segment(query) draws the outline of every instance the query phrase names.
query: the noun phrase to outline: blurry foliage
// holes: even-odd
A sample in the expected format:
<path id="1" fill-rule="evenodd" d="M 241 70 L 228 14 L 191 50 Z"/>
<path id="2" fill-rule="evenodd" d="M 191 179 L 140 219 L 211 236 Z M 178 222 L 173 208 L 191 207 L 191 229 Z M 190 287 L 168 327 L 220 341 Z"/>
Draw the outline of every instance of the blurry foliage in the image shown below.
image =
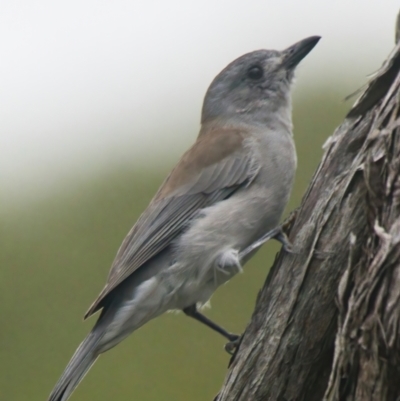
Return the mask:
<path id="1" fill-rule="evenodd" d="M 82 316 L 103 286 L 112 260 L 123 238 L 155 192 L 167 172 L 168 168 L 156 174 L 131 171 L 109 171 L 93 181 L 49 198 L 40 204 L 14 213 L 2 213 L 1 231 L 0 276 L 0 400 L 44 401 L 76 348 L 94 323 L 94 318 L 82 324 Z M 194 401 L 212 399 L 221 385 L 229 358 L 223 349 L 224 339 L 192 320 L 182 315 L 167 314 L 143 327 L 118 346 L 101 357 L 78 388 L 71 400 L 190 400 Z M 342 120 L 348 105 L 342 103 L 339 95 L 322 92 L 313 94 L 296 96 L 294 104 L 294 127 L 299 159 L 295 189 L 288 209 L 296 208 L 322 153 L 321 146 L 332 131 Z M 269 243 L 249 262 L 244 275 L 239 275 L 216 293 L 212 300 L 213 308 L 205 313 L 233 332 L 241 333 L 250 318 L 256 296 L 264 281 L 269 267 L 279 247 L 276 243 Z"/>

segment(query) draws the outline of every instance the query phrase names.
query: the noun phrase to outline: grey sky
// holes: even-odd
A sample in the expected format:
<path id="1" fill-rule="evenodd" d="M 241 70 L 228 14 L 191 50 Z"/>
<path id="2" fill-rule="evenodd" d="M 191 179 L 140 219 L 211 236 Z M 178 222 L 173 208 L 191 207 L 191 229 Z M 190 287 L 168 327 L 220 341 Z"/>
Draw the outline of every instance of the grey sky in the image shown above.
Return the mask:
<path id="1" fill-rule="evenodd" d="M 325 1 L 321 0 L 241 1 L 202 0 L 197 2 L 180 0 L 159 1 L 85 0 L 64 2 L 21 0 L 8 1 L 2 0 L 0 4 L 0 139 L 0 181 L 6 202 L 25 193 L 54 188 L 81 170 L 83 175 L 95 171 L 98 167 L 127 160 L 139 164 L 157 162 L 167 154 L 174 157 L 192 142 L 197 130 L 202 97 L 210 81 L 226 64 L 242 54 L 260 48 L 283 48 L 307 36 L 320 34 L 324 38 L 301 67 L 298 91 L 310 86 L 354 79 L 355 86 L 363 81 L 363 77 L 377 69 L 393 46 L 394 23 L 399 5 L 396 0 L 347 0 Z"/>

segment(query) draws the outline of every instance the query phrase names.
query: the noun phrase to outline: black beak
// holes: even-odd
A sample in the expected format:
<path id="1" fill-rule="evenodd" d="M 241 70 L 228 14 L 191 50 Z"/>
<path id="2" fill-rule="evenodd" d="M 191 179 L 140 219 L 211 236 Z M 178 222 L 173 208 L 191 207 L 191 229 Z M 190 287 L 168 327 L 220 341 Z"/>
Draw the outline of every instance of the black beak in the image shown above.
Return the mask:
<path id="1" fill-rule="evenodd" d="M 306 55 L 313 49 L 320 39 L 320 36 L 311 36 L 296 43 L 283 51 L 284 58 L 282 64 L 286 69 L 291 69 L 295 68 Z"/>

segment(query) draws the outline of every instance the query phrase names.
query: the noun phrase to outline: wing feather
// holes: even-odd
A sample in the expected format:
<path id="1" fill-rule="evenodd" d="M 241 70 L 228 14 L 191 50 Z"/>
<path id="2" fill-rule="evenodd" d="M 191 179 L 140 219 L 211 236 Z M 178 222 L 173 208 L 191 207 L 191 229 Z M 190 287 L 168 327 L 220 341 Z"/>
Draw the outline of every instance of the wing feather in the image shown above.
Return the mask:
<path id="1" fill-rule="evenodd" d="M 201 152 L 209 151 L 199 140 L 186 154 L 164 183 L 153 200 L 124 240 L 113 263 L 106 285 L 98 297 L 86 313 L 85 318 L 94 313 L 101 308 L 104 297 L 141 266 L 168 246 L 182 231 L 190 220 L 203 208 L 227 198 L 239 188 L 250 183 L 254 178 L 258 171 L 253 155 L 247 147 L 241 146 L 244 139 L 243 132 L 222 130 L 219 135 L 213 134 L 217 141 L 215 145 L 217 149 L 224 142 L 231 147 L 231 151 L 226 153 L 223 158 L 212 163 L 213 154 L 202 155 Z M 193 160 L 208 160 L 212 160 L 206 166 L 195 166 Z M 176 175 L 183 170 L 187 173 L 186 182 Z M 184 157 L 191 152 L 197 152 L 195 157 Z M 232 136 L 236 137 L 236 141 L 232 141 Z"/>

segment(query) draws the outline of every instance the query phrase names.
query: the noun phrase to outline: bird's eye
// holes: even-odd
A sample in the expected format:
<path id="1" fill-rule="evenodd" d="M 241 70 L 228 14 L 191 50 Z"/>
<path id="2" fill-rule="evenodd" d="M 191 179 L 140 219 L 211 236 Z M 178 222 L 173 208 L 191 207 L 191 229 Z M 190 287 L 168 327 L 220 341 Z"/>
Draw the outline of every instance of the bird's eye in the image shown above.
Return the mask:
<path id="1" fill-rule="evenodd" d="M 264 72 L 262 68 L 258 66 L 253 66 L 248 70 L 247 75 L 250 79 L 254 80 L 258 80 L 262 78 L 264 73 Z"/>

